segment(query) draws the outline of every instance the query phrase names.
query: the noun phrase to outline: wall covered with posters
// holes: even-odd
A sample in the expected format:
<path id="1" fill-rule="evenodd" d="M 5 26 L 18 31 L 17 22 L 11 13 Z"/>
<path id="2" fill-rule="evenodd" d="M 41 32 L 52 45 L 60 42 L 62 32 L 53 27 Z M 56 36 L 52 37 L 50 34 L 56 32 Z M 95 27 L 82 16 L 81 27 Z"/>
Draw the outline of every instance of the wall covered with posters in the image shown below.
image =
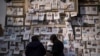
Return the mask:
<path id="1" fill-rule="evenodd" d="M 59 40 L 63 42 L 64 44 L 64 52 L 65 56 L 99 56 L 100 54 L 100 7 L 99 9 L 100 3 L 98 0 L 83 0 L 78 2 L 77 0 L 51 0 L 50 2 L 47 0 L 20 0 L 22 1 L 16 0 L 12 0 L 12 1 L 6 4 L 7 5 L 7 9 L 6 12 L 7 12 L 5 20 L 6 21 L 5 23 L 4 36 L 0 37 L 0 53 L 5 55 L 8 56 L 17 56 L 15 55 L 21 56 L 25 56 L 24 52 L 25 50 L 26 45 L 31 41 L 31 36 L 36 35 L 40 35 L 40 40 L 43 44 L 47 50 L 51 50 L 49 45 L 52 45 L 49 40 L 51 34 L 56 34 Z"/>

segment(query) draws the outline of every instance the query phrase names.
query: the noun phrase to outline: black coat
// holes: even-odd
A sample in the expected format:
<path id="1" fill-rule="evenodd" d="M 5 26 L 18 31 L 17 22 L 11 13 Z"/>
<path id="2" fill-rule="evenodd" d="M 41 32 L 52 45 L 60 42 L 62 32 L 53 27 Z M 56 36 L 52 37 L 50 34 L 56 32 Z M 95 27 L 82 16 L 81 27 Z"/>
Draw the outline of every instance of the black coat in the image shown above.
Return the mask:
<path id="1" fill-rule="evenodd" d="M 64 56 L 64 55 L 63 51 L 64 47 L 62 42 L 58 40 L 59 41 L 54 42 L 52 49 L 53 56 Z"/>
<path id="2" fill-rule="evenodd" d="M 33 41 L 35 42 L 30 42 L 26 47 L 26 48 L 25 52 L 26 56 L 44 56 L 46 53 L 46 51 L 43 45 L 41 45 L 43 44 L 38 41 Z"/>

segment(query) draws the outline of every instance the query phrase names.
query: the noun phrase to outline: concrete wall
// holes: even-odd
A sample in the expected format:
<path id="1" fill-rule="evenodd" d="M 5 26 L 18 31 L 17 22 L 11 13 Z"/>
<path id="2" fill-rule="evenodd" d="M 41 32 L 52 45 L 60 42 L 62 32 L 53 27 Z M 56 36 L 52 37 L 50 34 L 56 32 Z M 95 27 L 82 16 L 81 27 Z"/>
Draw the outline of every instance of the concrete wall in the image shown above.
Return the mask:
<path id="1" fill-rule="evenodd" d="M 0 0 L 0 24 L 2 24 L 3 29 L 5 25 L 5 21 L 6 9 L 6 4 L 4 0 Z"/>

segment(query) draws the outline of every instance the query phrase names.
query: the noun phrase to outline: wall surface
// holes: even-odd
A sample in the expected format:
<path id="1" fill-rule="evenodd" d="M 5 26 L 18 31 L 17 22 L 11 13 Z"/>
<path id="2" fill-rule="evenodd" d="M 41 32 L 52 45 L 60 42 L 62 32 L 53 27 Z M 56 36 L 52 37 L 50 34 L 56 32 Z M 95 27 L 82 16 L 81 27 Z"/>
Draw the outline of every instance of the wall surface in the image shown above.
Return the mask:
<path id="1" fill-rule="evenodd" d="M 2 24 L 3 29 L 5 25 L 5 21 L 6 9 L 6 4 L 4 0 L 0 0 L 0 24 Z"/>

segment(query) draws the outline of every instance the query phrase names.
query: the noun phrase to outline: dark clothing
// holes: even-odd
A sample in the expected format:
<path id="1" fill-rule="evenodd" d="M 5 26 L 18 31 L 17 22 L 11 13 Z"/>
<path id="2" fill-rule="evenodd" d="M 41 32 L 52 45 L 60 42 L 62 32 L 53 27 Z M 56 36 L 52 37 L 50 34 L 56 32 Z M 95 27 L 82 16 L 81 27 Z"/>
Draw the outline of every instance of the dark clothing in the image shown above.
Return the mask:
<path id="1" fill-rule="evenodd" d="M 64 56 L 64 55 L 63 51 L 64 47 L 62 42 L 58 40 L 59 41 L 54 42 L 52 49 L 53 56 Z"/>
<path id="2" fill-rule="evenodd" d="M 38 41 L 34 41 L 32 42 L 31 42 L 27 45 L 26 50 L 25 52 L 26 56 L 44 56 L 46 53 L 46 51 L 43 45 L 41 45 L 43 44 Z"/>

